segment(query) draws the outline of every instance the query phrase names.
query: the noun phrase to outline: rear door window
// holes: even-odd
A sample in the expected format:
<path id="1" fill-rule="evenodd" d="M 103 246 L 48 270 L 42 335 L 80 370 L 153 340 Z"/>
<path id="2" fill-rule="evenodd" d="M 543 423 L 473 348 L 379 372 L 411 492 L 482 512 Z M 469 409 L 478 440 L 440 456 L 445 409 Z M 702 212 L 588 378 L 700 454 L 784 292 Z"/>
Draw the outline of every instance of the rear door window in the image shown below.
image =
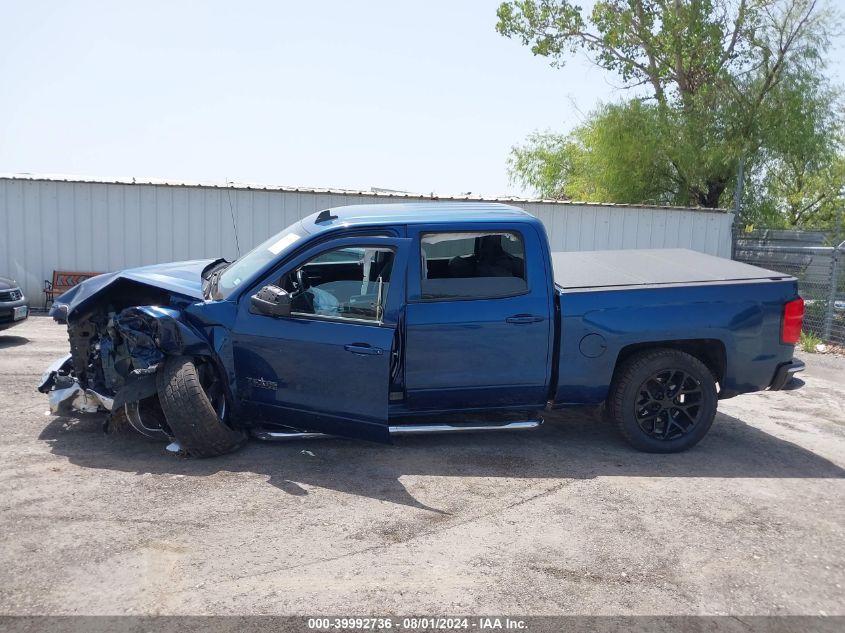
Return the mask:
<path id="1" fill-rule="evenodd" d="M 492 231 L 488 232 L 458 232 L 424 233 L 421 237 L 421 292 L 423 300 L 466 299 L 492 298 L 513 296 L 527 292 L 524 241 L 519 233 L 508 231 Z"/>

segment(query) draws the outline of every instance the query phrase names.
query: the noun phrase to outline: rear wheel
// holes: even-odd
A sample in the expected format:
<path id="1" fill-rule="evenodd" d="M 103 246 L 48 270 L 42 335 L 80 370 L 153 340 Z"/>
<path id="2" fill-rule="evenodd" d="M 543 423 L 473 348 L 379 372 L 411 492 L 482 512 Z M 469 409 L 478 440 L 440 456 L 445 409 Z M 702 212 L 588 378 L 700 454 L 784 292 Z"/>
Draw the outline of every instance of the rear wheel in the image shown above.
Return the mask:
<path id="1" fill-rule="evenodd" d="M 222 381 L 216 369 L 210 361 L 185 357 L 169 357 L 157 374 L 157 383 L 160 401 L 173 435 L 188 454 L 198 457 L 213 457 L 233 451 L 245 442 L 246 436 L 243 431 L 233 429 L 227 425 L 227 404 Z"/>
<path id="2" fill-rule="evenodd" d="M 639 353 L 626 360 L 618 369 L 611 385 L 607 403 L 607 412 L 625 438 L 637 449 L 648 452 L 661 453 L 680 452 L 693 446 L 701 440 L 708 431 L 715 417 L 718 399 L 715 380 L 711 372 L 701 361 L 687 353 L 671 349 L 657 349 Z"/>

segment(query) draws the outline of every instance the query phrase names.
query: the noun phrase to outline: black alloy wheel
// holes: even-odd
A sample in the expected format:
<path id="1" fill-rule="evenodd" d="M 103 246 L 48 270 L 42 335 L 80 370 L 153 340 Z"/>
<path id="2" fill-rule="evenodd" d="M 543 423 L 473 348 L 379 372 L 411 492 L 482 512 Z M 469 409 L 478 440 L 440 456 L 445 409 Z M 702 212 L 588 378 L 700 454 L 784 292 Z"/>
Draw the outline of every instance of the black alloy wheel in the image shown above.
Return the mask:
<path id="1" fill-rule="evenodd" d="M 657 348 L 638 352 L 623 360 L 615 371 L 606 402 L 606 416 L 613 421 L 625 439 L 638 450 L 655 453 L 671 453 L 683 451 L 693 446 L 705 436 L 712 424 L 717 410 L 718 396 L 714 374 L 700 359 L 684 351 L 668 348 Z"/>
<path id="2" fill-rule="evenodd" d="M 646 435 L 661 441 L 673 440 L 681 437 L 692 431 L 701 416 L 703 395 L 702 386 L 695 377 L 681 369 L 672 368 L 655 372 L 641 385 L 638 391 L 639 396 L 635 404 L 635 414 L 638 425 Z"/>

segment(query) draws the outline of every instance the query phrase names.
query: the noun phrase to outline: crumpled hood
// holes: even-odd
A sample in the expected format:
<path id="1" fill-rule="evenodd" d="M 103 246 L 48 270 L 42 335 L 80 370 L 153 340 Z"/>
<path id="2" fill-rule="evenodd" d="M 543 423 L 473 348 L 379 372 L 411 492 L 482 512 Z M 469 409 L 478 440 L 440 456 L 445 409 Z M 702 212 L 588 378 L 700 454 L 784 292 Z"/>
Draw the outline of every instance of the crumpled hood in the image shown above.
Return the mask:
<path id="1" fill-rule="evenodd" d="M 152 265 L 99 275 L 84 281 L 56 298 L 49 314 L 61 322 L 73 317 L 75 313 L 92 299 L 100 295 L 120 280 L 129 280 L 165 290 L 188 298 L 203 299 L 202 286 L 202 273 L 208 266 L 224 260 L 205 259 Z"/>
<path id="2" fill-rule="evenodd" d="M 17 288 L 19 284 L 12 279 L 0 276 L 0 291 L 8 290 L 13 288 Z"/>

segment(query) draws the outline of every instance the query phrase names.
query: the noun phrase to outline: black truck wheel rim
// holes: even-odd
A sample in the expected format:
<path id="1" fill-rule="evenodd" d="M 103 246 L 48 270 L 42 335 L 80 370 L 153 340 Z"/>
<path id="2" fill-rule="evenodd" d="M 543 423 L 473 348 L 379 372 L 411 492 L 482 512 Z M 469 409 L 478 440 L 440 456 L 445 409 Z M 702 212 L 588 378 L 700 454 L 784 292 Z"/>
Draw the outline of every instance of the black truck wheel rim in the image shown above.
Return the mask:
<path id="1" fill-rule="evenodd" d="M 635 416 L 640 429 L 648 436 L 657 440 L 666 441 L 677 439 L 691 432 L 701 417 L 703 394 L 701 383 L 696 377 L 681 369 L 664 369 L 652 374 L 638 389 L 635 407 Z"/>

